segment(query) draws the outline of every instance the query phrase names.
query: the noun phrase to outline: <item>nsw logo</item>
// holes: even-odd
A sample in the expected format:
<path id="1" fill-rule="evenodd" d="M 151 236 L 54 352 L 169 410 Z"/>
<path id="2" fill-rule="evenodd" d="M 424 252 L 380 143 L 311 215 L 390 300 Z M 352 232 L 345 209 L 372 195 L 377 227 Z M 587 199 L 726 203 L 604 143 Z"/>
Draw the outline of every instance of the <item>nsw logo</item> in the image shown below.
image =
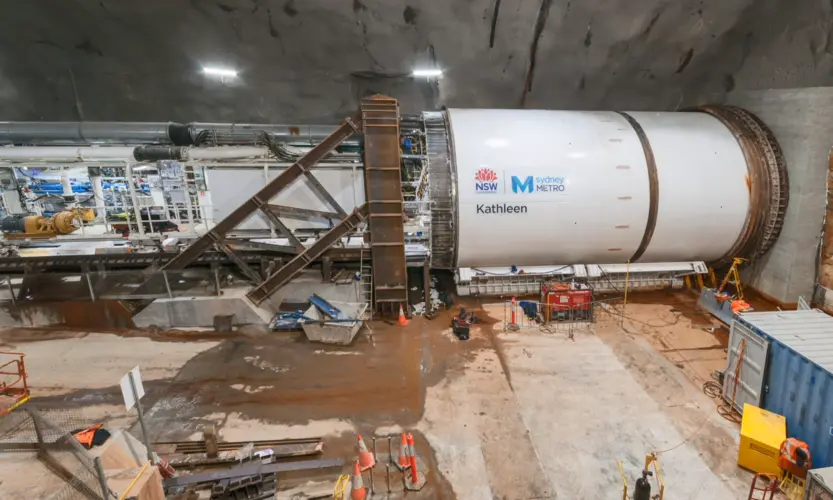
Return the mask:
<path id="1" fill-rule="evenodd" d="M 493 170 L 489 168 L 481 168 L 476 172 L 475 179 L 475 191 L 478 193 L 498 193 L 498 174 Z"/>

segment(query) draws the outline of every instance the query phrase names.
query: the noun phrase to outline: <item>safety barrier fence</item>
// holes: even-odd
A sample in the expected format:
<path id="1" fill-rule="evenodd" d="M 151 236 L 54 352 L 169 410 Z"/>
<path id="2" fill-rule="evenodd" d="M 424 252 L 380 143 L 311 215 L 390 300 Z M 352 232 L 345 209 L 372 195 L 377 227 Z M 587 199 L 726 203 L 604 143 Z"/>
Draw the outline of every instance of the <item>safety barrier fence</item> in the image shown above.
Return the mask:
<path id="1" fill-rule="evenodd" d="M 46 409 L 40 410 L 33 406 L 26 405 L 0 418 L 0 452 L 35 452 L 39 461 L 47 468 L 66 483 L 44 498 L 51 500 L 67 500 L 83 498 L 94 499 L 106 499 L 115 496 L 107 485 L 105 473 L 98 457 L 93 457 L 75 438 L 72 434 L 86 427 L 86 422 L 79 409 Z"/>
<path id="2" fill-rule="evenodd" d="M 537 330 L 549 333 L 565 333 L 572 337 L 574 331 L 586 329 L 590 324 L 601 324 L 613 326 L 623 326 L 625 302 L 623 297 L 601 299 L 574 305 L 548 304 L 533 300 L 510 300 L 504 302 L 503 327 L 504 331 L 526 331 Z"/>

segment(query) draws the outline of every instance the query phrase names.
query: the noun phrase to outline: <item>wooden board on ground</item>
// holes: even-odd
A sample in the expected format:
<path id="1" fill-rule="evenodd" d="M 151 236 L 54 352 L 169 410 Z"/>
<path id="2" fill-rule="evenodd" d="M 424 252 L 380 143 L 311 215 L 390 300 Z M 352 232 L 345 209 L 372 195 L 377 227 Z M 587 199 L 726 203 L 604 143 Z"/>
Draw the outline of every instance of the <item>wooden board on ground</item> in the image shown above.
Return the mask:
<path id="1" fill-rule="evenodd" d="M 164 500 L 165 498 L 161 475 L 156 467 L 147 467 L 143 472 L 141 468 L 137 468 L 107 471 L 107 476 L 108 486 L 122 498 L 126 492 L 128 498 L 135 497 L 139 500 Z M 134 479 L 139 475 L 140 471 L 142 472 L 134 484 L 130 486 Z M 126 488 L 130 488 L 129 493 Z"/>

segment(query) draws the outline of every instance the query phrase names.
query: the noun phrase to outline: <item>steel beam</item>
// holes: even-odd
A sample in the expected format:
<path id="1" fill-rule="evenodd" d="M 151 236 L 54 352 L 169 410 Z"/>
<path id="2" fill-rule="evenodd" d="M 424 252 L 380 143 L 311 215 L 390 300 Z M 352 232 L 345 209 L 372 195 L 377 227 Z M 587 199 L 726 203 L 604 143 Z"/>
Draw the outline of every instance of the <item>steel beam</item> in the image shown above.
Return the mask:
<path id="1" fill-rule="evenodd" d="M 21 275 L 25 273 L 50 272 L 50 273 L 77 272 L 83 265 L 96 266 L 105 266 L 108 270 L 144 267 L 161 264 L 175 258 L 178 254 L 174 252 L 152 253 L 142 253 L 40 256 L 34 257 L 12 257 L 0 258 L 0 274 L 10 274 Z M 257 264 L 263 256 L 292 255 L 296 253 L 296 249 L 286 246 L 250 241 L 237 241 L 226 238 L 225 243 L 231 245 L 237 250 L 241 247 L 264 250 L 265 251 L 237 251 L 237 256 L 245 262 L 251 264 Z M 335 262 L 356 261 L 360 260 L 360 249 L 336 247 L 324 252 Z M 193 264 L 200 265 L 207 265 L 212 263 L 227 264 L 230 260 L 224 253 L 209 251 L 200 256 Z"/>
<path id="2" fill-rule="evenodd" d="M 314 175 L 311 170 L 306 170 L 304 174 L 317 193 L 329 204 L 331 208 L 337 211 L 342 217 L 346 215 L 345 211 L 329 192 L 323 186 Z"/>
<path id="3" fill-rule="evenodd" d="M 401 188 L 401 167 L 399 139 L 399 109 L 397 100 L 385 96 L 377 95 L 361 100 L 364 129 L 364 170 L 366 199 L 369 206 L 369 226 L 372 267 L 374 308 L 382 314 L 395 314 L 401 306 L 407 308 L 408 290 L 403 218 L 404 206 Z"/>
<path id="4" fill-rule="evenodd" d="M 352 118 L 348 118 L 334 132 L 304 155 L 235 210 L 177 256 L 166 264 L 165 269 L 170 270 L 183 269 L 194 261 L 217 242 L 222 242 L 226 234 L 234 229 L 248 217 L 264 206 L 280 192 L 304 174 L 310 179 L 309 169 L 335 149 L 338 145 L 355 133 L 361 131 L 362 115 L 358 113 Z M 270 150 L 275 156 L 279 157 L 274 143 L 267 141 Z M 317 191 L 320 186 L 316 179 L 313 183 Z"/>
<path id="5" fill-rule="evenodd" d="M 259 286 L 246 295 L 256 306 L 260 304 L 278 289 L 294 277 L 345 235 L 354 230 L 358 225 L 364 221 L 369 211 L 369 204 L 365 204 L 355 210 L 337 225 L 326 233 L 312 245 L 274 273 Z"/>
<path id="6" fill-rule="evenodd" d="M 261 210 L 273 224 L 278 231 L 289 240 L 290 244 L 293 245 L 297 252 L 302 251 L 303 245 L 300 241 L 284 223 L 280 219 L 278 215 L 271 210 L 270 205 L 264 205 Z"/>
<path id="7" fill-rule="evenodd" d="M 344 216 L 337 213 L 308 209 L 277 205 L 270 204 L 268 207 L 272 212 L 279 216 L 284 217 L 296 218 L 306 220 L 313 218 L 318 218 L 336 220 L 341 220 Z"/>
<path id="8" fill-rule="evenodd" d="M 247 264 L 225 243 L 217 243 L 217 248 L 227 255 L 229 259 L 233 262 L 254 285 L 258 285 L 262 282 L 260 275 L 256 272 Z"/>

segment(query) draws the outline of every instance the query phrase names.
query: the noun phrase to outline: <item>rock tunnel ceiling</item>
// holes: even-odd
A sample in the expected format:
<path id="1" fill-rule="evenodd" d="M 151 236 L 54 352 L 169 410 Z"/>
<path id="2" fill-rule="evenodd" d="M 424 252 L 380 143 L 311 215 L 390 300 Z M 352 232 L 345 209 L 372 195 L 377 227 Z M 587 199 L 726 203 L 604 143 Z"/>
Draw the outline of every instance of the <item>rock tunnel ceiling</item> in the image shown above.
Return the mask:
<path id="1" fill-rule="evenodd" d="M 709 101 L 720 101 L 740 90 L 831 85 L 833 78 L 832 0 L 591 0 L 215 0 L 125 2 L 112 0 L 44 0 L 36 2 L 5 2 L 0 21 L 0 120 L 242 121 L 247 122 L 332 122 L 355 110 L 360 97 L 377 92 L 397 96 L 405 113 L 445 106 L 458 107 L 667 110 Z M 240 77 L 232 80 L 208 79 L 199 70 L 207 64 L 239 69 Z M 412 68 L 435 64 L 446 72 L 438 82 L 411 78 Z"/>

